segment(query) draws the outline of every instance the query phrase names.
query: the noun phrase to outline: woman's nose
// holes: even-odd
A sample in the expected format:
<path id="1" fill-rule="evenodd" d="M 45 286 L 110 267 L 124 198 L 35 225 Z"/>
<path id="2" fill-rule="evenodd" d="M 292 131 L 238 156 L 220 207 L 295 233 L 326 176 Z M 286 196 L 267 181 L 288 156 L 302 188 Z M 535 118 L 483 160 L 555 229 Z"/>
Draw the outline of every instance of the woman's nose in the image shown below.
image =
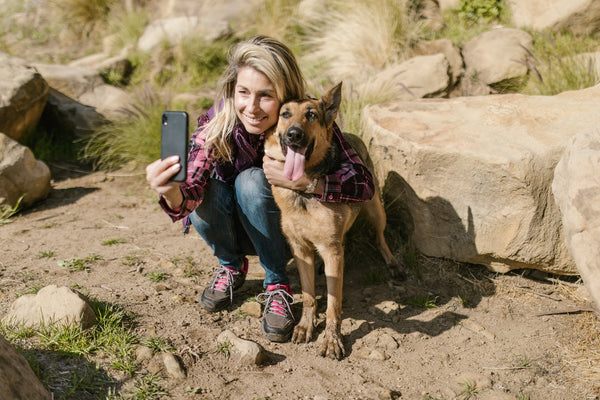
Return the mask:
<path id="1" fill-rule="evenodd" d="M 250 109 L 248 110 L 254 112 L 259 110 L 259 97 L 257 96 L 251 96 L 249 99 L 248 105 L 246 106 Z"/>

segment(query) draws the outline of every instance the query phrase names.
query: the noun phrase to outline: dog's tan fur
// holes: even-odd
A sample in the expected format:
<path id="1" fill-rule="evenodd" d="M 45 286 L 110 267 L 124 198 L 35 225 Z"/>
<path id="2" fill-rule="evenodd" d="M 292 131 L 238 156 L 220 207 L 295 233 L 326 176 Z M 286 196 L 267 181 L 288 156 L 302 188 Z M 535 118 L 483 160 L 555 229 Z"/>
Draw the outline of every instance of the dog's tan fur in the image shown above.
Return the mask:
<path id="1" fill-rule="evenodd" d="M 301 318 L 293 333 L 292 341 L 297 343 L 311 340 L 316 323 L 316 315 L 314 251 L 318 251 L 323 259 L 327 286 L 327 301 L 326 322 L 324 342 L 320 351 L 321 355 L 341 359 L 345 354 L 340 330 L 342 307 L 342 294 L 344 263 L 344 235 L 350 228 L 360 211 L 364 211 L 375 228 L 378 247 L 393 277 L 399 277 L 404 271 L 388 247 L 383 234 L 386 222 L 386 216 L 380 197 L 378 185 L 375 180 L 375 193 L 372 200 L 358 203 L 331 203 L 318 201 L 314 197 L 289 189 L 273 186 L 273 195 L 281 211 L 282 229 L 291 247 L 300 277 L 303 296 L 303 309 Z M 282 144 L 286 133 L 293 127 L 300 130 L 305 137 L 304 144 L 315 143 L 312 152 L 306 160 L 305 171 L 307 175 L 318 176 L 324 174 L 319 172 L 330 153 L 333 123 L 337 115 L 341 98 L 341 82 L 318 100 L 312 99 L 288 102 L 281 107 L 279 121 L 273 133 L 267 136 L 265 144 L 265 153 L 272 158 L 283 160 L 285 148 Z M 343 134 L 367 166 L 372 171 L 373 166 L 365 145 L 357 135 Z"/>

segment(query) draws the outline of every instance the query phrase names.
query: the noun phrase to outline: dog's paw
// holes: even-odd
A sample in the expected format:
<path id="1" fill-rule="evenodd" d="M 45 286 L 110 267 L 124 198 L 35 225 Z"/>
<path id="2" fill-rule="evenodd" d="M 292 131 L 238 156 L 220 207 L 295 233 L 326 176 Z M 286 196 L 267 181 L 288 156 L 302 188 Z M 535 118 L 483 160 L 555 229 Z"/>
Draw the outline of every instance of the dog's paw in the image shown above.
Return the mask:
<path id="1" fill-rule="evenodd" d="M 345 350 L 339 326 L 326 326 L 325 333 L 320 351 L 320 355 L 324 357 L 328 357 L 334 359 L 341 360 L 345 355 Z"/>
<path id="2" fill-rule="evenodd" d="M 321 347 L 320 354 L 323 357 L 328 357 L 334 359 L 341 360 L 345 355 L 345 350 L 341 334 L 335 332 L 331 334 L 326 334 Z"/>
<path id="3" fill-rule="evenodd" d="M 302 320 L 294 329 L 292 337 L 292 343 L 307 343 L 311 340 L 313 331 L 313 324 L 302 324 Z"/>
<path id="4" fill-rule="evenodd" d="M 407 269 L 403 262 L 395 262 L 387 265 L 388 270 L 392 279 L 396 281 L 402 281 L 406 280 L 407 276 Z"/>

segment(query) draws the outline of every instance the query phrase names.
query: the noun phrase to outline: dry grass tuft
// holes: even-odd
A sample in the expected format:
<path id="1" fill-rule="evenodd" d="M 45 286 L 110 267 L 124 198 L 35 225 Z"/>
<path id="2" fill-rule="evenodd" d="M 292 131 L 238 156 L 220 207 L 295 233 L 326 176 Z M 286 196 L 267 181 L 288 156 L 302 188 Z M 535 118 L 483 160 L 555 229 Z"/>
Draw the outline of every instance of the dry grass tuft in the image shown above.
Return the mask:
<path id="1" fill-rule="evenodd" d="M 312 33 L 308 40 L 310 49 L 309 56 L 313 63 L 320 65 L 327 71 L 327 75 L 336 79 L 359 81 L 376 73 L 405 56 L 408 38 L 415 35 L 415 23 L 410 21 L 406 0 L 384 0 L 370 1 L 348 0 L 331 0 L 326 12 L 314 16 L 314 20 L 306 21 Z"/>

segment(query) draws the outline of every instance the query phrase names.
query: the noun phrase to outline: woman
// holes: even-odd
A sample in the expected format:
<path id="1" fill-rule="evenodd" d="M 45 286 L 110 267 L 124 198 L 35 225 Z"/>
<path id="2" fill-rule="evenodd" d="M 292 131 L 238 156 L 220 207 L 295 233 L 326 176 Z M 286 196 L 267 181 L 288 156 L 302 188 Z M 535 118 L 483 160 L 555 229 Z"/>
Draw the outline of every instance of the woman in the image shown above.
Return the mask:
<path id="1" fill-rule="evenodd" d="M 208 311 L 217 311 L 225 308 L 232 302 L 233 292 L 244 283 L 248 267 L 247 255 L 258 255 L 261 265 L 265 270 L 264 293 L 259 296 L 265 303 L 262 325 L 263 334 L 272 341 L 287 341 L 295 325 L 290 305 L 294 302 L 286 267 L 292 255 L 280 228 L 280 214 L 271 193 L 271 184 L 311 193 L 322 201 L 363 201 L 371 198 L 373 193 L 372 177 L 346 142 L 341 139 L 342 152 L 347 158 L 344 173 L 328 175 L 314 182 L 306 175 L 294 181 L 287 179 L 283 172 L 283 163 L 264 157 L 264 133 L 277 123 L 280 105 L 287 100 L 305 98 L 305 83 L 295 58 L 290 49 L 277 40 L 264 36 L 255 36 L 231 48 L 228 59 L 229 63 L 220 82 L 219 93 L 219 105 L 198 118 L 198 127 L 192 136 L 188 160 L 186 183 L 176 183 L 168 180 L 180 170 L 177 156 L 155 161 L 146 168 L 148 183 L 160 196 L 159 204 L 174 221 L 184 218 L 186 228 L 191 223 L 212 249 L 219 262 L 214 278 L 204 290 L 199 301 L 201 306 Z"/>

